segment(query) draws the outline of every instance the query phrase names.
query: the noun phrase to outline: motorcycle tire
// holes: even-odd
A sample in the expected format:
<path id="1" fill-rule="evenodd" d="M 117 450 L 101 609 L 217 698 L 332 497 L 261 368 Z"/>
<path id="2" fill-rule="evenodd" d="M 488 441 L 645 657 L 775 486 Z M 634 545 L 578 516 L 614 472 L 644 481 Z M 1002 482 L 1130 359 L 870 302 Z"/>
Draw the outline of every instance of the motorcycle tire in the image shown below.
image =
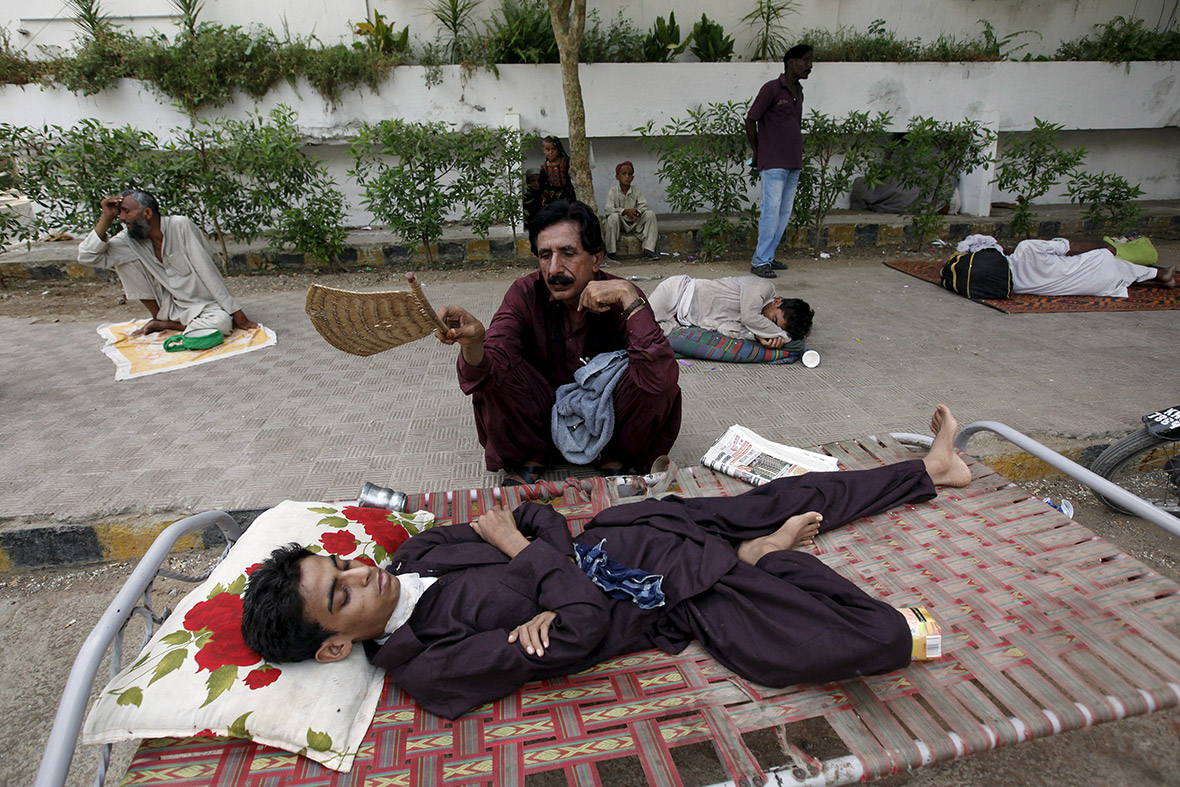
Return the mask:
<path id="1" fill-rule="evenodd" d="M 1093 472 L 1122 487 L 1173 515 L 1180 515 L 1180 442 L 1164 440 L 1151 434 L 1144 428 L 1125 437 L 1108 447 L 1094 460 L 1090 468 Z M 1111 510 L 1126 514 L 1131 512 L 1095 491 L 1099 500 Z"/>

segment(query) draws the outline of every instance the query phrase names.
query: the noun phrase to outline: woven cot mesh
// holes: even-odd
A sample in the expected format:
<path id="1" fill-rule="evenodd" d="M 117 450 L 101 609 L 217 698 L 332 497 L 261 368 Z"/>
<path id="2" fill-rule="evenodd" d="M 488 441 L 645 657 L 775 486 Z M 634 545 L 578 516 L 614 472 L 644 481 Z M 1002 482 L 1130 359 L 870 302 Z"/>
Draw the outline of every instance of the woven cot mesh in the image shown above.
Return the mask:
<path id="1" fill-rule="evenodd" d="M 725 669 L 695 644 L 676 657 L 653 650 L 614 659 L 577 675 L 534 683 L 453 723 L 422 711 L 390 681 L 352 774 L 334 774 L 302 758 L 247 742 L 198 739 L 147 741 L 129 770 L 127 784 L 144 785 L 499 785 L 522 784 L 527 776 L 555 770 L 573 785 L 600 785 L 623 764 L 652 785 L 686 784 L 672 753 L 682 746 L 711 744 L 723 773 L 738 784 L 761 785 L 766 774 L 746 742 L 751 733 L 775 731 L 798 776 L 835 772 L 796 744 L 819 725 L 840 751 L 822 757 L 854 756 L 868 779 L 1113 719 L 1174 706 L 1180 699 L 1180 588 L 979 463 L 969 460 L 975 478 L 969 487 L 942 491 L 935 501 L 890 511 L 820 537 L 816 549 L 826 563 L 895 606 L 926 605 L 944 627 L 944 656 L 889 675 L 776 689 L 754 685 Z M 620 502 L 602 479 L 502 489 L 504 503 L 510 507 L 536 494 L 549 495 L 578 532 L 599 509 Z M 496 502 L 491 490 L 411 495 L 411 505 L 433 511 L 440 522 L 467 521 Z M 911 456 L 907 448 L 886 437 L 825 446 L 847 468 L 869 467 Z M 698 467 L 679 470 L 677 492 L 683 496 L 734 495 L 748 487 Z"/>

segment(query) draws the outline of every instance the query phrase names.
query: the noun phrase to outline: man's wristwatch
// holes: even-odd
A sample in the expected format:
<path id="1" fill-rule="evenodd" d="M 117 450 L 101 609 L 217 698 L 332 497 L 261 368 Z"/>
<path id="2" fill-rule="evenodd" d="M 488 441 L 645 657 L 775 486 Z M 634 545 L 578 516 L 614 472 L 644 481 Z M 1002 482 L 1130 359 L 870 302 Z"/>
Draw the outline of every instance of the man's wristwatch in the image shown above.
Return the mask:
<path id="1" fill-rule="evenodd" d="M 622 313 L 625 320 L 629 319 L 647 303 L 646 299 L 640 294 L 635 301 Z"/>

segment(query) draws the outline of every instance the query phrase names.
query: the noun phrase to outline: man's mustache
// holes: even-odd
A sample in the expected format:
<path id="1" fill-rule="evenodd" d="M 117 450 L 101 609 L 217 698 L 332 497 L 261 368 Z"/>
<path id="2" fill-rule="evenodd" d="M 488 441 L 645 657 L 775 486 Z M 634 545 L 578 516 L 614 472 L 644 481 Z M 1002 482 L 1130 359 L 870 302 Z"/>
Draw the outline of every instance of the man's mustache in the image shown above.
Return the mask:
<path id="1" fill-rule="evenodd" d="M 572 285 L 576 280 L 574 277 L 563 274 L 554 274 L 548 277 L 547 282 L 550 285 L 559 287 Z"/>

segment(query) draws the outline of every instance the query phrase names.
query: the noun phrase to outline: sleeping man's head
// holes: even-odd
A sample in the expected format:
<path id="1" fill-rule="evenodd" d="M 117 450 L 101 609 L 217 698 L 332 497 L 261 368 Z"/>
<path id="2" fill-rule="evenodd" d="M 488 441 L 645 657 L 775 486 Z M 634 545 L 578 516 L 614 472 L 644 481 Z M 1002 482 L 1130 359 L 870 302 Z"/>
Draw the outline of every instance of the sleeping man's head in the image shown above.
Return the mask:
<path id="1" fill-rule="evenodd" d="M 786 332 L 792 340 L 803 339 L 811 332 L 814 316 L 814 310 L 803 300 L 796 298 L 786 298 L 776 297 L 763 307 L 762 312 L 765 316 Z"/>
<path id="2" fill-rule="evenodd" d="M 315 659 L 322 662 L 338 661 L 350 654 L 353 643 L 383 636 L 400 596 L 400 585 L 396 577 L 380 568 L 334 556 L 316 555 L 296 543 L 275 550 L 250 576 L 243 599 L 242 633 L 247 645 L 270 663 L 280 663 Z"/>

